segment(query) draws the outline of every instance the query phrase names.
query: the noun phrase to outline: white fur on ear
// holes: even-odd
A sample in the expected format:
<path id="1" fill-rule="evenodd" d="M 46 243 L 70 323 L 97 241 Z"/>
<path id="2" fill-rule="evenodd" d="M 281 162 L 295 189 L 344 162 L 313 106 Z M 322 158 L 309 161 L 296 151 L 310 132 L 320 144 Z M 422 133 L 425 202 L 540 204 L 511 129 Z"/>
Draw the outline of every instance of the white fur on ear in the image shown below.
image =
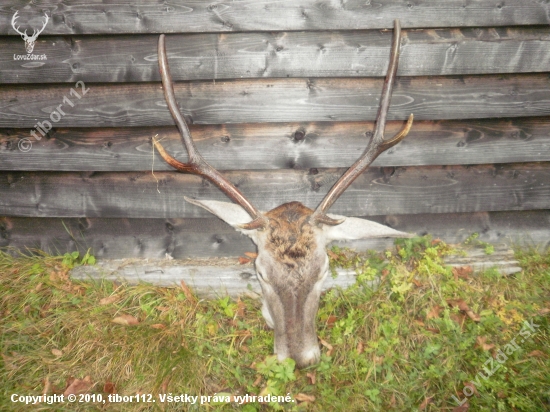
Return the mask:
<path id="1" fill-rule="evenodd" d="M 335 219 L 345 219 L 343 223 L 333 226 L 323 225 L 323 231 L 327 240 L 327 241 L 338 240 L 355 240 L 371 238 L 385 237 L 408 238 L 415 236 L 412 234 L 398 231 L 389 227 L 369 220 L 353 217 L 347 217 L 338 215 L 328 214 L 329 217 Z"/>
<path id="2" fill-rule="evenodd" d="M 213 214 L 236 229 L 249 236 L 256 230 L 242 230 L 239 226 L 250 222 L 253 220 L 251 217 L 241 206 L 234 203 L 210 200 L 200 200 L 189 198 L 184 196 L 184 199 L 188 202 L 201 207 Z"/>

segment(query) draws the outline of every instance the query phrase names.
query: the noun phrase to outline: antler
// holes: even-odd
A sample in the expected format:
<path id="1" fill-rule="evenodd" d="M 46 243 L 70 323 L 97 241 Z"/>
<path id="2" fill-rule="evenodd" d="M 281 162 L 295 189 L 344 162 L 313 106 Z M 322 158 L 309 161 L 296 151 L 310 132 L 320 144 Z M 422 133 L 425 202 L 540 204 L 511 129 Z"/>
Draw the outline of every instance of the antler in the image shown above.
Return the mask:
<path id="1" fill-rule="evenodd" d="M 45 19 L 43 25 L 43 27 L 39 30 L 33 29 L 33 34 L 30 38 L 27 34 L 27 30 L 23 33 L 19 31 L 19 26 L 15 27 L 16 21 L 18 17 L 19 19 L 18 12 L 17 10 L 16 12 L 12 18 L 11 24 L 15 31 L 22 36 L 25 40 L 34 41 L 42 32 L 45 28 L 49 20 L 49 16 L 45 13 Z"/>
<path id="2" fill-rule="evenodd" d="M 15 27 L 16 21 L 19 16 L 18 15 L 18 11 L 15 11 L 17 12 L 13 15 L 12 20 L 11 22 L 12 26 L 16 32 L 22 36 L 27 37 L 26 31 L 26 29 L 24 33 L 21 33 L 19 30 L 19 28 L 20 26 Z"/>
<path id="3" fill-rule="evenodd" d="M 243 207 L 253 220 L 241 227 L 248 230 L 264 228 L 267 224 L 268 220 L 262 213 L 255 208 L 233 184 L 215 169 L 207 163 L 197 150 L 194 144 L 186 122 L 180 112 L 175 97 L 172 80 L 166 54 L 165 43 L 165 34 L 160 34 L 158 46 L 159 68 L 166 102 L 179 130 L 183 144 L 186 148 L 189 159 L 188 163 L 183 163 L 170 156 L 165 150 L 161 144 L 153 138 L 153 143 L 156 148 L 164 160 L 178 171 L 196 174 L 209 180 L 213 183 L 231 199 Z"/>
<path id="4" fill-rule="evenodd" d="M 320 224 L 337 225 L 344 221 L 333 219 L 327 216 L 326 212 L 340 196 L 352 183 L 381 153 L 399 143 L 408 133 L 412 125 L 413 119 L 413 114 L 410 115 L 405 125 L 400 132 L 390 139 L 384 140 L 384 130 L 398 63 L 400 47 L 400 39 L 401 29 L 399 20 L 397 18 L 394 23 L 393 39 L 389 65 L 385 80 L 379 109 L 376 120 L 376 124 L 374 133 L 364 153 L 340 178 L 332 187 L 310 218 L 313 223 Z"/>
<path id="5" fill-rule="evenodd" d="M 43 26 L 40 30 L 36 31 L 36 30 L 33 31 L 33 35 L 31 36 L 31 40 L 36 40 L 36 39 L 45 28 L 49 20 L 49 18 L 47 14 L 46 13 L 44 17 L 45 17 Z"/>

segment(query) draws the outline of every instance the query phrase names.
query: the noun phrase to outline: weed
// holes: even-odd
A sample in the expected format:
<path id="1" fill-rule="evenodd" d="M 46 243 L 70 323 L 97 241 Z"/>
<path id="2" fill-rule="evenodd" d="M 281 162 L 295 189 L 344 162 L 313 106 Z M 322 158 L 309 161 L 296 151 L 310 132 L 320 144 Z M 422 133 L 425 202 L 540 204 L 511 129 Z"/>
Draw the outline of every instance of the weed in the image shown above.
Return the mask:
<path id="1" fill-rule="evenodd" d="M 90 252 L 90 248 L 81 259 L 79 251 L 74 251 L 70 253 L 65 253 L 63 256 L 62 264 L 69 268 L 72 268 L 76 266 L 83 265 L 93 265 L 97 262 L 95 258 Z"/>

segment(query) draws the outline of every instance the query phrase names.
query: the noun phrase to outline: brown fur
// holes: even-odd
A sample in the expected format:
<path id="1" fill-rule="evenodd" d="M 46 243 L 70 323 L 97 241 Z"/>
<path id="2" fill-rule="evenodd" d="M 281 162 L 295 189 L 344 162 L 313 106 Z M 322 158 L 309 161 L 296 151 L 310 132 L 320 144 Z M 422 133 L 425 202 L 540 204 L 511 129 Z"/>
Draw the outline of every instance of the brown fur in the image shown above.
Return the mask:
<path id="1" fill-rule="evenodd" d="M 269 218 L 268 233 L 268 241 L 267 245 L 275 259 L 283 263 L 291 270 L 299 267 L 309 258 L 315 249 L 315 241 L 312 227 L 309 222 L 309 218 L 313 211 L 299 202 L 292 202 L 281 205 L 265 214 Z"/>

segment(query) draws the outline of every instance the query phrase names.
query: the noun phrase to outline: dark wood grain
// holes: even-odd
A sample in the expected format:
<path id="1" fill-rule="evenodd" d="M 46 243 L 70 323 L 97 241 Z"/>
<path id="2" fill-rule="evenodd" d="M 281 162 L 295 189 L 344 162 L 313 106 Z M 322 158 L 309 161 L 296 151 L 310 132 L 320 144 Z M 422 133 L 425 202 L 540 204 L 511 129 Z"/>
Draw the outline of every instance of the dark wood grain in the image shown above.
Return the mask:
<path id="1" fill-rule="evenodd" d="M 234 123 L 373 120 L 377 112 L 383 79 L 362 78 L 340 79 L 296 79 L 240 80 L 216 82 L 180 82 L 175 84 L 175 92 L 183 112 L 193 123 L 204 124 Z M 481 76 L 400 78 L 396 83 L 388 116 L 390 120 L 407 118 L 412 112 L 417 120 L 539 116 L 550 115 L 550 77 L 546 74 L 488 75 Z M 10 85 L 0 88 L 0 127 L 34 127 L 41 118 L 51 123 L 51 115 L 67 96 L 75 106 L 64 104 L 61 108 L 66 115 L 58 116 L 56 127 L 103 127 L 172 125 L 173 121 L 165 103 L 160 83 L 122 84 L 87 84 L 88 92 L 79 99 L 71 96 L 69 85 L 35 86 Z"/>
<path id="2" fill-rule="evenodd" d="M 372 168 L 363 173 L 332 207 L 331 212 L 349 215 L 444 213 L 544 209 L 550 207 L 550 163 L 521 164 L 434 167 Z M 183 200 L 184 196 L 206 199 L 228 200 L 217 188 L 197 177 L 174 172 L 143 173 L 135 172 L 106 173 L 0 172 L 0 215 L 44 217 L 118 217 L 139 218 L 208 217 L 208 212 Z M 225 174 L 260 210 L 268 210 L 288 201 L 299 201 L 314 209 L 345 169 L 312 169 L 308 171 L 281 170 L 277 171 L 237 171 Z"/>
<path id="3" fill-rule="evenodd" d="M 324 31 L 268 33 L 210 33 L 167 36 L 167 47 L 172 75 L 175 81 L 242 78 L 309 77 L 381 77 L 386 74 L 392 31 L 363 30 L 342 32 Z M 498 28 L 485 28 L 406 30 L 402 32 L 403 41 L 398 72 L 398 76 L 425 76 L 538 72 L 547 71 L 550 63 L 550 30 L 546 27 L 518 28 Z M 0 83 L 52 83 L 84 81 L 89 82 L 137 82 L 160 81 L 157 59 L 158 35 L 135 35 L 131 36 L 103 36 L 39 37 L 34 53 L 47 54 L 47 61 L 33 62 L 14 60 L 14 53 L 24 53 L 24 43 L 16 37 L 0 37 Z"/>
<path id="4" fill-rule="evenodd" d="M 68 2 L 57 0 L 41 0 L 29 9 L 23 9 L 21 2 L 16 0 L 4 0 L 0 9 L 0 34 L 14 34 L 10 21 L 15 10 L 20 10 L 23 21 L 38 19 L 43 10 L 52 16 L 44 34 L 146 33 L 256 31 L 305 30 L 328 29 L 332 30 L 353 29 L 392 28 L 395 17 L 401 19 L 402 27 L 462 27 L 486 25 L 496 26 L 546 24 L 550 22 L 550 8 L 547 2 L 541 1 L 528 2 L 524 0 L 478 0 L 465 2 L 461 0 L 415 1 L 394 0 L 379 2 L 360 0 L 337 2 L 310 0 L 259 1 L 255 0 L 230 1 L 178 0 L 168 2 L 137 2 L 128 0 L 106 3 L 99 0 L 79 0 Z"/>
<path id="5" fill-rule="evenodd" d="M 373 122 L 314 123 L 195 125 L 190 128 L 198 149 L 212 165 L 223 170 L 269 169 L 302 169 L 350 166 L 365 149 L 369 132 L 373 130 Z M 17 143 L 23 138 L 32 138 L 28 129 L 0 129 L 0 170 L 26 171 L 129 171 L 172 170 L 156 153 L 153 160 L 151 137 L 158 134 L 168 151 L 185 162 L 187 156 L 175 127 L 65 129 L 60 128 L 38 142 L 33 141 L 31 151 L 21 152 Z M 550 117 L 535 118 L 514 118 L 506 120 L 421 121 L 415 122 L 411 131 L 404 141 L 379 157 L 372 166 L 450 165 L 550 161 Z M 388 122 L 387 136 L 395 135 L 402 122 Z"/>
<path id="6" fill-rule="evenodd" d="M 95 256 L 102 258 L 164 258 L 167 254 L 178 259 L 193 257 L 226 257 L 239 256 L 248 251 L 256 251 L 255 245 L 247 238 L 216 218 L 198 219 L 161 219 L 41 218 L 0 217 L 0 247 L 10 247 L 24 251 L 28 248 L 34 248 L 58 255 L 78 249 L 84 254 L 90 247 Z M 429 234 L 450 243 L 462 242 L 474 232 L 479 233 L 479 239 L 493 244 L 550 246 L 548 231 L 550 224 L 550 210 L 507 212 L 370 216 L 370 220 L 389 225 L 395 229 L 420 235 Z M 392 246 L 393 239 L 372 239 L 363 241 L 339 243 L 359 250 L 372 249 L 380 250 Z"/>

